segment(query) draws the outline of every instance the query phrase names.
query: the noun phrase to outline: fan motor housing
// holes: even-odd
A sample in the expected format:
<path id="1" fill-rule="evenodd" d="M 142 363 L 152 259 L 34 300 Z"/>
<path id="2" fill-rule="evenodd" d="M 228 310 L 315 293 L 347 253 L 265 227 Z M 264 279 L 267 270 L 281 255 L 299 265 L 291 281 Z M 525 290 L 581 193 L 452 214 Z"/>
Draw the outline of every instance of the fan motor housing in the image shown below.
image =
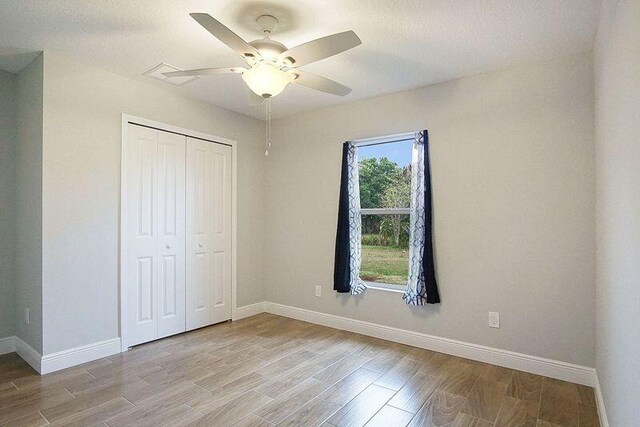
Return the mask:
<path id="1" fill-rule="evenodd" d="M 264 58 L 275 59 L 282 53 L 288 50 L 286 46 L 274 40 L 267 38 L 256 40 L 248 43 L 257 49 Z"/>

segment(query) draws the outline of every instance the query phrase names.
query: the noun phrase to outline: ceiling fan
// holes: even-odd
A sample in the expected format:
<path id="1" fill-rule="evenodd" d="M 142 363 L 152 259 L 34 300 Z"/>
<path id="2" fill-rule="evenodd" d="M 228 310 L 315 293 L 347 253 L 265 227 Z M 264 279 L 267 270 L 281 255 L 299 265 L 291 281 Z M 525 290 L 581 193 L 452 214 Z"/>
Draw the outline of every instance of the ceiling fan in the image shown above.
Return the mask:
<path id="1" fill-rule="evenodd" d="M 280 94 L 290 82 L 296 84 L 334 95 L 345 96 L 351 92 L 350 88 L 332 80 L 299 70 L 298 67 L 330 57 L 360 45 L 362 40 L 352 31 L 347 31 L 320 38 L 289 49 L 283 44 L 271 39 L 271 34 L 277 29 L 278 20 L 270 15 L 261 15 L 256 20 L 265 37 L 248 43 L 213 17 L 205 13 L 192 13 L 189 15 L 214 36 L 244 58 L 249 67 L 217 68 L 208 68 L 162 73 L 168 77 L 203 76 L 232 73 L 241 74 L 243 79 L 253 93 L 261 97 L 260 102 Z"/>

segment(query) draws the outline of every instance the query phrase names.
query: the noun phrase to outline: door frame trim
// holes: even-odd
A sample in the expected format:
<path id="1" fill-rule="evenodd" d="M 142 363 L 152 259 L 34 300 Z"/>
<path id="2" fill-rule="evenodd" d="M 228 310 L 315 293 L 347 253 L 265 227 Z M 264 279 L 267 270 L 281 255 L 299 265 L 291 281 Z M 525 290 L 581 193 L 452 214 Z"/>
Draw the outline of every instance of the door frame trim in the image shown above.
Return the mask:
<path id="1" fill-rule="evenodd" d="M 231 280 L 232 308 L 231 320 L 237 320 L 237 185 L 237 141 L 152 120 L 124 113 L 122 117 L 121 160 L 119 212 L 119 278 L 118 282 L 119 300 L 119 330 L 121 345 L 121 352 L 128 351 L 126 324 L 126 293 L 123 288 L 125 273 L 125 249 L 124 245 L 125 239 L 125 208 L 126 192 L 125 188 L 126 180 L 125 170 L 126 162 L 124 147 L 128 137 L 127 129 L 129 124 L 153 128 L 158 130 L 182 135 L 211 142 L 230 146 L 232 150 L 232 231 L 232 276 Z"/>

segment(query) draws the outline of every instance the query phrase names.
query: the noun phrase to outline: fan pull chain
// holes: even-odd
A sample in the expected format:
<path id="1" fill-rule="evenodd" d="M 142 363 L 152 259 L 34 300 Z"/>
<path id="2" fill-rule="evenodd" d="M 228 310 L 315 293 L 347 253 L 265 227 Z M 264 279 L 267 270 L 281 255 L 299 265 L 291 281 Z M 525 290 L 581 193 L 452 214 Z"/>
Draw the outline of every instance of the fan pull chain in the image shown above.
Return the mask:
<path id="1" fill-rule="evenodd" d="M 266 124 L 265 147 L 265 156 L 269 156 L 269 150 L 271 147 L 271 102 L 270 98 L 266 98 L 265 103 L 265 118 Z"/>

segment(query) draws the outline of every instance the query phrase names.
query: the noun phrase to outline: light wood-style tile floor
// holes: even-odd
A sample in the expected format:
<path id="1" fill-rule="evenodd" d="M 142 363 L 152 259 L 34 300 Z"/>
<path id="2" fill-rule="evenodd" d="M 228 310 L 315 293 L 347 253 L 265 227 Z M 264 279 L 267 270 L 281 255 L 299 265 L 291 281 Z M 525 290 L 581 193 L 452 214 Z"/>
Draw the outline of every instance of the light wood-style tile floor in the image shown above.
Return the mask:
<path id="1" fill-rule="evenodd" d="M 0 425 L 157 426 L 201 425 L 206 426 L 384 426 L 524 426 L 543 427 L 566 426 L 599 426 L 593 390 L 587 387 L 433 352 L 268 314 L 262 314 L 236 322 L 217 325 L 136 347 L 128 352 L 40 377 L 15 354 L 0 356 Z"/>

